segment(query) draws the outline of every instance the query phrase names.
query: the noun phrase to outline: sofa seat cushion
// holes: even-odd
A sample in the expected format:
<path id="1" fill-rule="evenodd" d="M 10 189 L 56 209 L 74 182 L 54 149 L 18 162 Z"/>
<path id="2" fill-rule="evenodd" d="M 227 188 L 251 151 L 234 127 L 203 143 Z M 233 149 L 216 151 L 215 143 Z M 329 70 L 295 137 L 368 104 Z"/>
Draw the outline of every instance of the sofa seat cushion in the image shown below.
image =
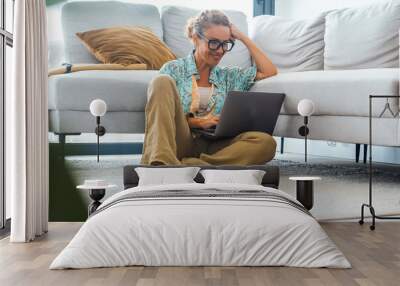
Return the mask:
<path id="1" fill-rule="evenodd" d="M 90 103 L 93 99 L 99 98 L 104 100 L 107 104 L 107 111 L 144 111 L 147 100 L 147 87 L 152 78 L 158 74 L 158 71 L 152 70 L 147 70 L 109 71 L 83 71 L 49 77 L 49 110 L 65 110 L 88 111 Z"/>
<path id="2" fill-rule="evenodd" d="M 250 91 L 279 92 L 287 94 L 280 114 L 287 114 L 291 115 L 298 114 L 297 109 L 297 105 L 300 100 L 307 98 L 312 100 L 315 104 L 315 110 L 314 115 L 362 116 L 369 116 L 369 94 L 384 95 L 398 95 L 399 89 L 399 68 L 385 68 L 379 69 L 343 70 L 342 71 L 334 70 L 281 73 L 275 76 L 256 82 Z M 379 99 L 374 102 L 373 109 L 373 116 L 379 116 L 386 103 L 384 99 Z M 389 101 L 393 112 L 398 112 L 398 98 Z M 389 112 L 385 112 L 384 117 L 391 116 Z"/>

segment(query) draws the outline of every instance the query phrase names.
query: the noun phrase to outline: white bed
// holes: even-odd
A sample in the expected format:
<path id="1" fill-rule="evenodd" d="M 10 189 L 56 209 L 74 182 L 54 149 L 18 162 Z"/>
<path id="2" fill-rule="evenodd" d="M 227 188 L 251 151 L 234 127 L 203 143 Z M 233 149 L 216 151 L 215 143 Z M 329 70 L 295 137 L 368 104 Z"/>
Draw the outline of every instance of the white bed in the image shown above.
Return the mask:
<path id="1" fill-rule="evenodd" d="M 94 215 L 87 220 L 72 240 L 51 264 L 50 269 L 106 267 L 135 265 L 158 266 L 279 266 L 349 268 L 350 264 L 341 252 L 330 239 L 314 218 L 298 207 L 298 201 L 281 191 L 261 186 L 230 184 L 201 184 L 193 183 L 158 186 L 135 187 L 116 194 L 105 201 Z M 179 190 L 183 193 L 188 192 L 208 193 L 225 192 L 240 192 L 241 196 L 199 196 L 177 195 L 170 197 L 135 197 L 149 193 L 170 191 Z M 260 197 L 251 196 L 252 192 L 262 191 Z M 292 203 L 279 198 L 289 199 Z"/>

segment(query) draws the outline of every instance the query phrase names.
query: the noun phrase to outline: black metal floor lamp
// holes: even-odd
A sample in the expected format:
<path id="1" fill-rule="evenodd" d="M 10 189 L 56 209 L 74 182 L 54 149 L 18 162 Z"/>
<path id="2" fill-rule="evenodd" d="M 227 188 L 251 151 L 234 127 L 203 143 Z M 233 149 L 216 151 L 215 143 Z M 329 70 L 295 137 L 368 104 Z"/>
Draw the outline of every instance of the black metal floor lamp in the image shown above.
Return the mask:
<path id="1" fill-rule="evenodd" d="M 370 95 L 369 98 L 369 197 L 368 204 L 364 202 L 361 206 L 361 219 L 358 221 L 361 226 L 364 222 L 364 207 L 368 208 L 371 214 L 372 218 L 372 225 L 370 225 L 370 230 L 375 230 L 375 219 L 390 220 L 395 220 L 400 219 L 400 216 L 384 216 L 376 215 L 375 208 L 373 207 L 372 194 L 373 189 L 372 182 L 373 177 L 372 162 L 372 107 L 372 103 L 373 99 L 386 98 L 387 100 L 390 98 L 400 98 L 400 96 L 390 95 Z M 399 116 L 399 113 L 393 113 L 390 108 L 391 113 L 394 119 Z M 388 107 L 386 104 L 383 111 L 379 117 L 382 117 L 385 111 L 386 111 Z"/>

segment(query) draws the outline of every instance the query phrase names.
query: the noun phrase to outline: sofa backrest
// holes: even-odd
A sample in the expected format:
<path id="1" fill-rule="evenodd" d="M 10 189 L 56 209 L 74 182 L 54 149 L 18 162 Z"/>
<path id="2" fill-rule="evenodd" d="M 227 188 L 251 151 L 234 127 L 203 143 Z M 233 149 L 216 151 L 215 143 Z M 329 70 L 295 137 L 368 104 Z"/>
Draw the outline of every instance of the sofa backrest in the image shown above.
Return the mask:
<path id="1" fill-rule="evenodd" d="M 312 19 L 298 20 L 285 19 L 277 16 L 260 16 L 253 18 L 250 24 L 250 36 L 263 51 L 269 56 L 280 72 L 289 72 L 326 69 L 333 70 L 375 68 L 399 68 L 399 40 L 400 18 L 400 0 L 385 0 L 375 4 L 350 8 L 340 9 L 324 12 Z"/>
<path id="2" fill-rule="evenodd" d="M 290 72 L 316 70 L 322 70 L 324 63 L 323 55 L 324 49 L 325 15 L 322 14 L 312 19 L 300 20 L 293 20 L 275 16 L 264 15 L 253 18 L 250 23 L 250 37 L 267 55 L 277 67 L 279 72 Z"/>
<path id="3" fill-rule="evenodd" d="M 164 38 L 165 43 L 170 47 L 177 57 L 184 57 L 189 54 L 193 47 L 192 43 L 187 37 L 185 33 L 185 29 L 188 19 L 198 14 L 201 11 L 184 7 L 174 6 L 164 6 L 162 9 L 161 16 Z M 220 64 L 222 66 L 234 66 L 247 67 L 251 65 L 250 55 L 248 50 L 242 42 L 236 41 L 234 48 L 229 53 L 225 54 Z M 240 30 L 246 34 L 248 34 L 248 27 L 246 15 L 243 12 L 230 10 L 223 10 L 233 24 L 237 26 Z"/>
<path id="4" fill-rule="evenodd" d="M 349 69 L 372 68 L 388 68 L 399 67 L 399 39 L 400 17 L 400 1 L 397 0 L 379 2 L 371 5 L 359 7 L 335 10 L 330 12 L 326 16 L 324 63 L 325 69 Z"/>
<path id="5" fill-rule="evenodd" d="M 142 26 L 150 28 L 161 40 L 163 38 L 163 34 L 160 16 L 157 6 L 145 4 L 133 4 L 115 1 L 82 1 L 77 2 L 69 2 L 64 5 L 62 9 L 62 22 L 64 41 L 64 46 L 65 60 L 69 63 L 99 63 L 87 50 L 75 34 L 77 32 L 82 32 L 90 30 L 115 26 Z"/>

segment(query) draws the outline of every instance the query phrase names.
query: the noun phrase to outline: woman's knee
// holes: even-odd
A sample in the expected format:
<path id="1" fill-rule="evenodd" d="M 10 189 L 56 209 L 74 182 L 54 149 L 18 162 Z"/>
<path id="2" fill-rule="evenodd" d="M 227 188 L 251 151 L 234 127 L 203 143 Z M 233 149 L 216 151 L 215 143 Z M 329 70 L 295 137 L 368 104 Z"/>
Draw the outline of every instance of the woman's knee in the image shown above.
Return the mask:
<path id="1" fill-rule="evenodd" d="M 259 159 L 261 163 L 267 162 L 273 159 L 275 155 L 277 144 L 273 136 L 263 132 L 249 131 L 251 132 L 247 132 L 243 133 L 244 138 L 251 139 L 253 139 L 255 143 L 253 147 L 254 156 Z"/>
<path id="2" fill-rule="evenodd" d="M 170 76 L 168 75 L 160 74 L 153 78 L 149 85 L 148 90 L 148 99 L 150 99 L 150 97 L 158 96 L 173 92 L 176 88 L 176 84 L 174 79 Z"/>
<path id="3" fill-rule="evenodd" d="M 167 87 L 170 87 L 175 85 L 175 81 L 171 76 L 163 74 L 160 74 L 158 75 L 152 79 L 149 86 L 150 86 L 154 89 L 163 89 Z"/>
<path id="4" fill-rule="evenodd" d="M 276 143 L 273 137 L 269 134 L 264 132 L 256 131 L 246 131 L 248 132 L 244 132 L 239 135 L 240 139 L 244 140 L 249 139 L 249 140 L 254 139 L 263 143 L 264 144 L 268 144 L 275 145 L 276 147 Z"/>

